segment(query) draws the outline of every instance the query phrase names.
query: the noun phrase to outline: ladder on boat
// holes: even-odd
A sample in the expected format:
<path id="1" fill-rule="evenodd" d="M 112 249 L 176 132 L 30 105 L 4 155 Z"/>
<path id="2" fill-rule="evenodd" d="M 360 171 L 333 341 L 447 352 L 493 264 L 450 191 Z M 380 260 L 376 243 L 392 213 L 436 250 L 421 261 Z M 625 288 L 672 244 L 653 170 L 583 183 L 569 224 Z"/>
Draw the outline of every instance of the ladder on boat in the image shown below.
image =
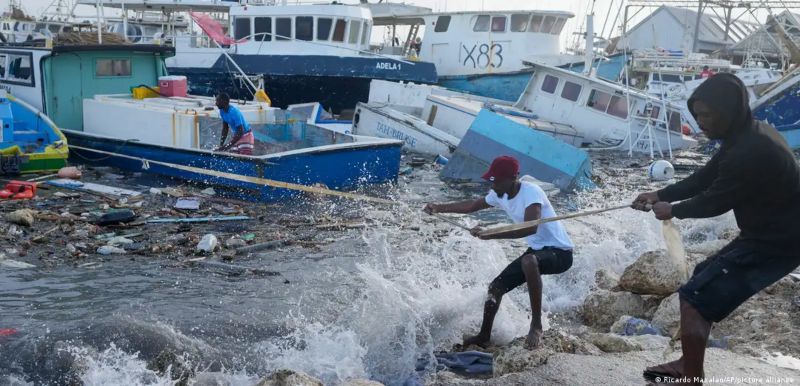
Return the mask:
<path id="1" fill-rule="evenodd" d="M 411 54 L 412 45 L 417 36 L 419 31 L 420 25 L 419 23 L 415 23 L 410 26 L 408 34 L 403 49 L 403 55 L 407 57 Z M 419 55 L 419 51 L 415 54 Z"/>

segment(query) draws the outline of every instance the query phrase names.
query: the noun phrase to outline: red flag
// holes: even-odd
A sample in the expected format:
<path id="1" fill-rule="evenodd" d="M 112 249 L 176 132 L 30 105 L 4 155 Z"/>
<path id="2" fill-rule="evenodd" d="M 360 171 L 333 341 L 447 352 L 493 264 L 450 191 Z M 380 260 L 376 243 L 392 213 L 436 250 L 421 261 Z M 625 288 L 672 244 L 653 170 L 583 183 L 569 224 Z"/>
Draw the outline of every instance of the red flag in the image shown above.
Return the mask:
<path id="1" fill-rule="evenodd" d="M 208 15 L 201 13 L 190 12 L 190 15 L 193 19 L 207 35 L 217 43 L 221 45 L 231 45 L 246 42 L 247 39 L 236 40 L 225 35 L 222 25 Z"/>

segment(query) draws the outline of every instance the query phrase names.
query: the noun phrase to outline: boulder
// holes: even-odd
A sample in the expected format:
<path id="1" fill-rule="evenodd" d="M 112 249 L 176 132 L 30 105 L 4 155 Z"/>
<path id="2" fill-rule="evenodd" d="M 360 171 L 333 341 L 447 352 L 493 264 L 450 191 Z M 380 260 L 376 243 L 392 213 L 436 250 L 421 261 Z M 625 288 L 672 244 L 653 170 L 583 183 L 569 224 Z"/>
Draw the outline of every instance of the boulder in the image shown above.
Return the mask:
<path id="1" fill-rule="evenodd" d="M 6 221 L 15 224 L 29 227 L 34 224 L 34 217 L 36 213 L 35 211 L 28 209 L 20 209 L 6 214 Z"/>
<path id="2" fill-rule="evenodd" d="M 621 289 L 637 294 L 655 295 L 666 296 L 676 292 L 679 287 L 686 280 L 684 268 L 674 263 L 670 257 L 669 258 L 664 250 L 654 251 L 643 253 L 634 263 L 627 267 L 620 278 L 619 284 Z"/>
<path id="3" fill-rule="evenodd" d="M 559 353 L 564 353 L 584 355 L 599 355 L 603 352 L 592 344 L 583 339 L 566 333 L 558 329 L 553 328 L 544 332 L 540 347 L 531 351 L 524 347 L 525 337 L 516 338 L 510 343 L 494 352 L 493 365 L 493 376 L 497 377 L 505 374 L 521 372 L 545 364 L 550 356 Z"/>
<path id="4" fill-rule="evenodd" d="M 601 334 L 593 334 L 589 336 L 589 340 L 601 350 L 608 353 L 617 352 L 644 351 L 664 349 L 669 343 L 669 338 L 663 336 L 651 335 L 623 336 L 610 333 L 603 333 Z"/>
<path id="5" fill-rule="evenodd" d="M 376 381 L 361 379 L 352 379 L 347 381 L 341 386 L 384 386 L 384 384 Z"/>
<path id="6" fill-rule="evenodd" d="M 186 364 L 183 359 L 171 351 L 167 350 L 163 350 L 159 355 L 147 364 L 147 368 L 155 372 L 161 376 L 165 375 L 169 371 L 170 378 L 175 381 L 174 386 L 188 386 L 190 378 L 194 377 L 195 373 L 193 369 L 189 368 Z"/>
<path id="7" fill-rule="evenodd" d="M 600 269 L 595 272 L 595 287 L 599 289 L 607 290 L 611 290 L 615 288 L 619 283 L 619 277 L 613 273 L 605 269 Z"/>
<path id="8" fill-rule="evenodd" d="M 323 386 L 323 383 L 319 380 L 304 373 L 286 369 L 282 369 L 275 372 L 268 377 L 261 379 L 255 386 Z"/>
<path id="9" fill-rule="evenodd" d="M 623 315 L 628 315 L 641 318 L 646 316 L 648 309 L 645 301 L 641 296 L 627 292 L 613 292 L 605 290 L 601 290 L 592 293 L 587 296 L 582 307 L 582 316 L 585 323 L 589 326 L 608 331 L 609 327 Z"/>
<path id="10" fill-rule="evenodd" d="M 679 295 L 677 292 L 662 300 L 652 319 L 652 323 L 661 330 L 666 335 L 671 337 L 677 332 L 680 322 L 680 306 Z"/>

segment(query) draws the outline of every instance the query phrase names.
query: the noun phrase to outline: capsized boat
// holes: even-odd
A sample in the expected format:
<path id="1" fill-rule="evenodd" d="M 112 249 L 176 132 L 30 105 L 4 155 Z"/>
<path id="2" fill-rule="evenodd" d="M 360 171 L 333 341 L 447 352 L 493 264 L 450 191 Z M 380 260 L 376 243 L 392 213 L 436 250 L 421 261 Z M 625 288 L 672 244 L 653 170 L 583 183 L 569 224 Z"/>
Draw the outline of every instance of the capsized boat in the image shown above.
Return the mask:
<path id="1" fill-rule="evenodd" d="M 66 138 L 50 119 L 32 106 L 10 95 L 4 90 L 0 90 L 0 155 L 0 174 L 14 174 L 55 171 L 65 166 L 69 153 Z"/>

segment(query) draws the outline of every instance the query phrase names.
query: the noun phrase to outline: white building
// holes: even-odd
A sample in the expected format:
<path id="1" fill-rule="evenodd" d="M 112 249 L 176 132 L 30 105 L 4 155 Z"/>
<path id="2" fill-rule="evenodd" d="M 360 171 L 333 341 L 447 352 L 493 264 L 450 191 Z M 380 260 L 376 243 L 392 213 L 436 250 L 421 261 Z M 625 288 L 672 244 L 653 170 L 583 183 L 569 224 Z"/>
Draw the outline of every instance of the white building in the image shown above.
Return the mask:
<path id="1" fill-rule="evenodd" d="M 698 14 L 696 10 L 666 6 L 662 5 L 636 25 L 628 29 L 617 45 L 618 50 L 626 49 L 630 50 L 661 49 L 689 52 L 695 52 L 710 53 L 725 49 L 739 42 L 759 28 L 758 24 L 738 20 L 730 23 L 730 27 L 726 34 L 725 20 L 714 14 L 702 14 L 700 19 L 697 46 L 693 48 Z"/>

